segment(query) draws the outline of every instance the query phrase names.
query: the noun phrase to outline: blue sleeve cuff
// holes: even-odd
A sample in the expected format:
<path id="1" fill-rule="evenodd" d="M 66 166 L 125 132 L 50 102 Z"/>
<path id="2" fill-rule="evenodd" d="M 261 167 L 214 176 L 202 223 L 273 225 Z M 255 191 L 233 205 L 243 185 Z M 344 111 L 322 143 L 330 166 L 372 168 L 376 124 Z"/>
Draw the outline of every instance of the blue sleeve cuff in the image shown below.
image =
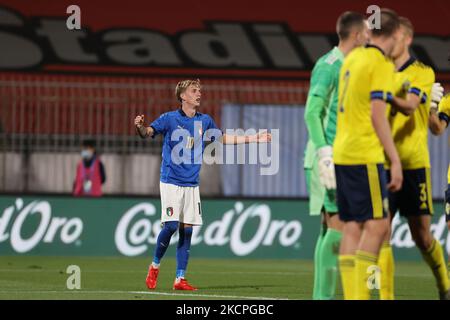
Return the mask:
<path id="1" fill-rule="evenodd" d="M 380 91 L 372 91 L 370 94 L 370 100 L 382 100 L 387 102 L 388 103 L 392 102 L 393 98 L 392 93 L 388 92 Z"/>
<path id="2" fill-rule="evenodd" d="M 450 117 L 446 114 L 442 112 L 439 112 L 438 116 L 440 120 L 442 120 L 446 122 L 448 128 L 448 125 L 450 121 Z"/>
<path id="3" fill-rule="evenodd" d="M 426 103 L 428 98 L 425 92 L 422 92 L 419 88 L 415 87 L 411 87 L 408 92 L 417 95 L 421 100 L 420 104 Z"/>

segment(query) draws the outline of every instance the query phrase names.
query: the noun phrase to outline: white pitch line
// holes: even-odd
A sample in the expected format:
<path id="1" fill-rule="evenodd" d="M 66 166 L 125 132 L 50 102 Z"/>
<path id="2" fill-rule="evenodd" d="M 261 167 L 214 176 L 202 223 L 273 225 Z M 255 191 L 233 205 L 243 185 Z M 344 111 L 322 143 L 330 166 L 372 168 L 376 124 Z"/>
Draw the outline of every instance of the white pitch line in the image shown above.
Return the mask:
<path id="1" fill-rule="evenodd" d="M 0 290 L 0 294 L 20 294 L 24 293 L 31 294 L 48 294 L 53 293 L 57 294 L 64 293 L 75 294 L 73 293 L 94 294 L 133 294 L 169 296 L 194 297 L 214 298 L 235 299 L 258 300 L 289 300 L 286 298 L 276 298 L 264 297 L 242 296 L 225 295 L 203 294 L 172 293 L 164 292 L 135 291 L 85 291 L 75 290 L 71 291 L 67 290 L 50 290 L 28 291 L 6 290 Z"/>
<path id="2" fill-rule="evenodd" d="M 311 272 L 304 271 L 292 272 L 272 272 L 260 271 L 262 272 L 256 271 L 249 272 L 243 271 L 193 271 L 189 274 L 227 274 L 225 275 L 234 274 L 248 274 L 271 275 L 279 275 L 283 276 L 284 275 L 289 276 L 293 275 L 310 274 Z M 0 272 L 27 272 L 25 273 L 32 272 L 55 272 L 64 271 L 61 269 L 33 269 L 0 269 Z M 87 270 L 83 269 L 83 272 L 92 273 L 143 273 L 142 271 L 132 270 Z"/>

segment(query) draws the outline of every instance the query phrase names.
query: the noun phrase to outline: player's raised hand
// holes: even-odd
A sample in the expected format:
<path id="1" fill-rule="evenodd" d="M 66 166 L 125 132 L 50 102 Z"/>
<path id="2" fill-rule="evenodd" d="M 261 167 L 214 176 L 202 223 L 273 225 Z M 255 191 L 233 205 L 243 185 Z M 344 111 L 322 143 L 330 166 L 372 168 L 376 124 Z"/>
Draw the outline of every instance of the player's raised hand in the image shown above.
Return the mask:
<path id="1" fill-rule="evenodd" d="M 432 87 L 431 94 L 430 112 L 431 111 L 437 114 L 438 108 L 439 102 L 440 102 L 444 95 L 444 89 L 440 83 L 434 83 Z"/>
<path id="2" fill-rule="evenodd" d="M 401 166 L 400 161 L 392 163 L 391 164 L 390 172 L 391 174 L 391 180 L 387 186 L 388 190 L 392 192 L 396 192 L 400 190 L 402 186 L 403 179 L 403 175 Z"/>
<path id="3" fill-rule="evenodd" d="M 271 133 L 266 132 L 268 131 L 264 131 L 257 134 L 257 142 L 260 143 L 266 143 L 271 142 L 272 138 L 272 137 Z"/>
<path id="4" fill-rule="evenodd" d="M 134 123 L 137 128 L 138 126 L 138 128 L 143 126 L 144 124 L 144 115 L 142 114 L 143 115 L 139 115 L 135 117 Z"/>

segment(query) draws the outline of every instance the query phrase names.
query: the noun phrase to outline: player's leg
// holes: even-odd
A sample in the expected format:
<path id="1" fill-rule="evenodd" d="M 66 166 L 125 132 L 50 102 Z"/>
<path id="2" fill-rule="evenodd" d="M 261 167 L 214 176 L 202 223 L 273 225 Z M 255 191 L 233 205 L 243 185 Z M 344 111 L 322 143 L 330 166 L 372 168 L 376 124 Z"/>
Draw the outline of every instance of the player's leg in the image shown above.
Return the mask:
<path id="1" fill-rule="evenodd" d="M 389 224 L 388 230 L 382 244 L 379 255 L 378 261 L 378 265 L 380 269 L 380 292 L 379 290 L 381 300 L 394 300 L 394 278 L 395 270 L 393 250 L 390 242 L 392 230 L 391 231 L 392 221 L 394 216 L 398 209 L 399 200 L 405 192 L 401 190 L 395 193 L 391 192 L 388 193 L 389 203 L 389 213 L 388 218 L 390 223 Z M 387 180 L 390 181 L 390 172 L 387 172 Z"/>
<path id="2" fill-rule="evenodd" d="M 335 295 L 338 270 L 338 263 L 339 249 L 342 236 L 343 223 L 341 222 L 337 213 L 337 208 L 335 203 L 330 205 L 326 203 L 326 210 L 333 209 L 332 213 L 325 213 L 326 227 L 326 231 L 318 254 L 320 262 L 320 270 L 319 268 L 320 276 L 320 299 L 331 300 L 329 299 L 334 299 Z"/>
<path id="3" fill-rule="evenodd" d="M 434 275 L 440 296 L 443 297 L 447 295 L 450 288 L 447 267 L 446 268 L 444 253 L 441 245 L 438 240 L 434 239 L 430 231 L 431 215 L 421 215 L 419 216 L 409 216 L 408 221 L 413 239 L 421 252 L 423 258 L 429 266 Z"/>
<path id="4" fill-rule="evenodd" d="M 325 218 L 323 215 L 323 210 L 325 193 L 325 189 L 320 182 L 317 163 L 315 162 L 312 168 L 305 168 L 305 174 L 307 190 L 309 195 L 309 214 L 312 216 L 320 216 L 321 222 L 319 233 L 316 243 L 314 253 L 314 275 L 313 300 L 319 300 L 323 299 L 321 280 L 322 279 L 321 256 L 323 240 L 325 236 L 327 229 Z"/>
<path id="5" fill-rule="evenodd" d="M 355 263 L 355 255 L 356 251 L 361 235 L 361 224 L 357 222 L 353 221 L 349 221 L 343 223 L 343 232 L 340 245 L 339 254 L 338 261 L 339 259 L 339 268 L 344 297 L 345 300 L 355 300 L 355 283 L 354 279 Z"/>
<path id="6" fill-rule="evenodd" d="M 322 250 L 321 250 L 324 237 L 327 230 L 327 226 L 325 220 L 324 214 L 322 214 L 320 228 L 318 237 L 316 243 L 314 253 L 314 276 L 313 299 L 316 300 L 322 300 L 321 287 L 321 263 L 320 265 L 321 259 L 321 254 Z"/>
<path id="7" fill-rule="evenodd" d="M 387 187 L 387 180 L 386 173 L 382 164 L 367 164 L 364 169 L 364 180 L 361 184 L 361 192 L 357 195 L 359 200 L 358 212 L 360 212 L 359 219 L 363 224 L 363 228 L 361 237 L 355 257 L 355 267 L 356 299 L 361 300 L 365 300 L 370 299 L 370 288 L 368 285 L 369 276 L 376 275 L 375 280 L 377 280 L 376 272 L 378 272 L 377 262 L 382 243 L 388 231 L 389 225 L 389 221 L 387 217 L 387 213 L 389 209 Z M 380 288 L 377 285 L 373 288 Z"/>
<path id="8" fill-rule="evenodd" d="M 433 209 L 431 187 L 430 169 L 425 168 L 414 170 L 405 170 L 404 179 L 404 186 L 409 189 L 409 199 L 403 199 L 400 210 L 401 214 L 407 217 L 412 237 L 422 254 L 423 259 L 427 262 L 435 277 L 438 289 L 441 296 L 447 294 L 449 287 L 448 273 L 446 268 L 443 250 L 439 242 L 432 236 L 430 228 Z"/>
<path id="9" fill-rule="evenodd" d="M 177 252 L 176 254 L 177 262 L 176 279 L 185 278 L 185 275 L 189 258 L 189 250 L 190 250 L 193 227 L 192 225 L 188 224 L 181 223 L 179 230 L 179 239 L 177 247 Z"/>
<path id="10" fill-rule="evenodd" d="M 361 223 L 356 221 L 355 210 L 355 200 L 354 196 L 358 193 L 360 186 L 358 179 L 361 179 L 361 173 L 357 166 L 347 166 L 335 165 L 337 192 L 337 202 L 340 221 L 343 221 L 342 238 L 340 244 L 338 262 L 339 260 L 339 268 L 344 296 L 345 300 L 353 300 L 355 297 L 355 283 L 354 279 L 355 261 L 355 254 L 361 235 Z"/>
<path id="11" fill-rule="evenodd" d="M 158 274 L 161 261 L 166 252 L 173 234 L 178 230 L 179 223 L 181 194 L 178 191 L 176 186 L 170 184 L 160 183 L 161 205 L 161 216 L 162 228 L 158 236 L 155 249 L 152 263 L 149 267 L 146 282 L 148 288 L 152 289 L 156 288 Z"/>
<path id="12" fill-rule="evenodd" d="M 386 217 L 382 219 L 374 219 L 368 220 L 364 223 L 360 241 L 355 256 L 355 267 L 356 287 L 355 294 L 357 300 L 370 300 L 370 288 L 368 286 L 368 279 L 370 275 L 375 273 L 377 265 L 379 253 L 384 239 L 389 227 L 389 221 Z"/>
<path id="13" fill-rule="evenodd" d="M 445 212 L 447 224 L 447 226 L 450 233 L 450 184 L 449 184 L 446 191 L 445 192 Z M 448 265 L 448 272 L 450 275 L 450 258 L 449 257 Z M 449 255 L 447 256 L 450 257 L 450 251 L 446 253 Z"/>
<path id="14" fill-rule="evenodd" d="M 388 218 L 389 222 L 388 229 L 382 243 L 378 259 L 378 265 L 380 269 L 380 300 L 394 300 L 394 276 L 395 270 L 394 257 L 392 247 L 390 242 L 392 229 L 391 229 L 393 217 L 394 215 L 390 213 Z"/>
<path id="15" fill-rule="evenodd" d="M 193 231 L 193 225 L 202 225 L 201 206 L 199 187 L 196 187 L 181 187 L 184 193 L 183 200 L 183 208 L 180 217 L 179 240 L 178 242 L 176 255 L 177 265 L 176 276 L 173 288 L 176 290 L 198 290 L 189 284 L 185 278 L 187 268 L 190 254 L 191 242 Z"/>

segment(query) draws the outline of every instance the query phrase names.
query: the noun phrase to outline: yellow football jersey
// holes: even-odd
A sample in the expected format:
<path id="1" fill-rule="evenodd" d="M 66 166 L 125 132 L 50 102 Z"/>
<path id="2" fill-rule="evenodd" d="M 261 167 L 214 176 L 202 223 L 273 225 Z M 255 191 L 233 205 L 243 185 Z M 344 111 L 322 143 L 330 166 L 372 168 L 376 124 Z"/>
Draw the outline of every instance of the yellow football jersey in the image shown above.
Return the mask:
<path id="1" fill-rule="evenodd" d="M 430 162 L 428 148 L 428 128 L 429 110 L 431 89 L 435 79 L 435 75 L 432 68 L 412 58 L 405 65 L 401 67 L 395 77 L 402 82 L 405 76 L 409 82 L 409 86 L 408 93 L 412 93 L 418 95 L 421 102 L 419 106 L 410 116 L 406 116 L 399 112 L 391 113 L 389 121 L 391 125 L 393 138 L 402 164 L 403 169 L 409 169 L 430 168 Z"/>
<path id="2" fill-rule="evenodd" d="M 450 93 L 447 93 L 440 102 L 439 105 L 439 113 L 443 113 L 444 114 L 448 117 L 450 118 Z"/>
<path id="3" fill-rule="evenodd" d="M 450 184 L 450 165 L 449 163 L 448 172 L 448 184 Z"/>
<path id="4" fill-rule="evenodd" d="M 444 118 L 448 124 L 450 120 L 450 93 L 448 93 L 441 101 L 439 105 L 439 115 L 441 119 Z M 450 184 L 450 165 L 449 163 L 448 172 L 448 184 Z"/>
<path id="5" fill-rule="evenodd" d="M 346 58 L 340 71 L 337 128 L 333 151 L 335 164 L 352 165 L 375 163 L 384 163 L 385 159 L 383 147 L 373 127 L 371 117 L 371 100 L 376 99 L 381 99 L 389 102 L 395 89 L 394 84 L 395 65 L 384 55 L 382 50 L 374 46 L 368 46 L 354 49 Z"/>

